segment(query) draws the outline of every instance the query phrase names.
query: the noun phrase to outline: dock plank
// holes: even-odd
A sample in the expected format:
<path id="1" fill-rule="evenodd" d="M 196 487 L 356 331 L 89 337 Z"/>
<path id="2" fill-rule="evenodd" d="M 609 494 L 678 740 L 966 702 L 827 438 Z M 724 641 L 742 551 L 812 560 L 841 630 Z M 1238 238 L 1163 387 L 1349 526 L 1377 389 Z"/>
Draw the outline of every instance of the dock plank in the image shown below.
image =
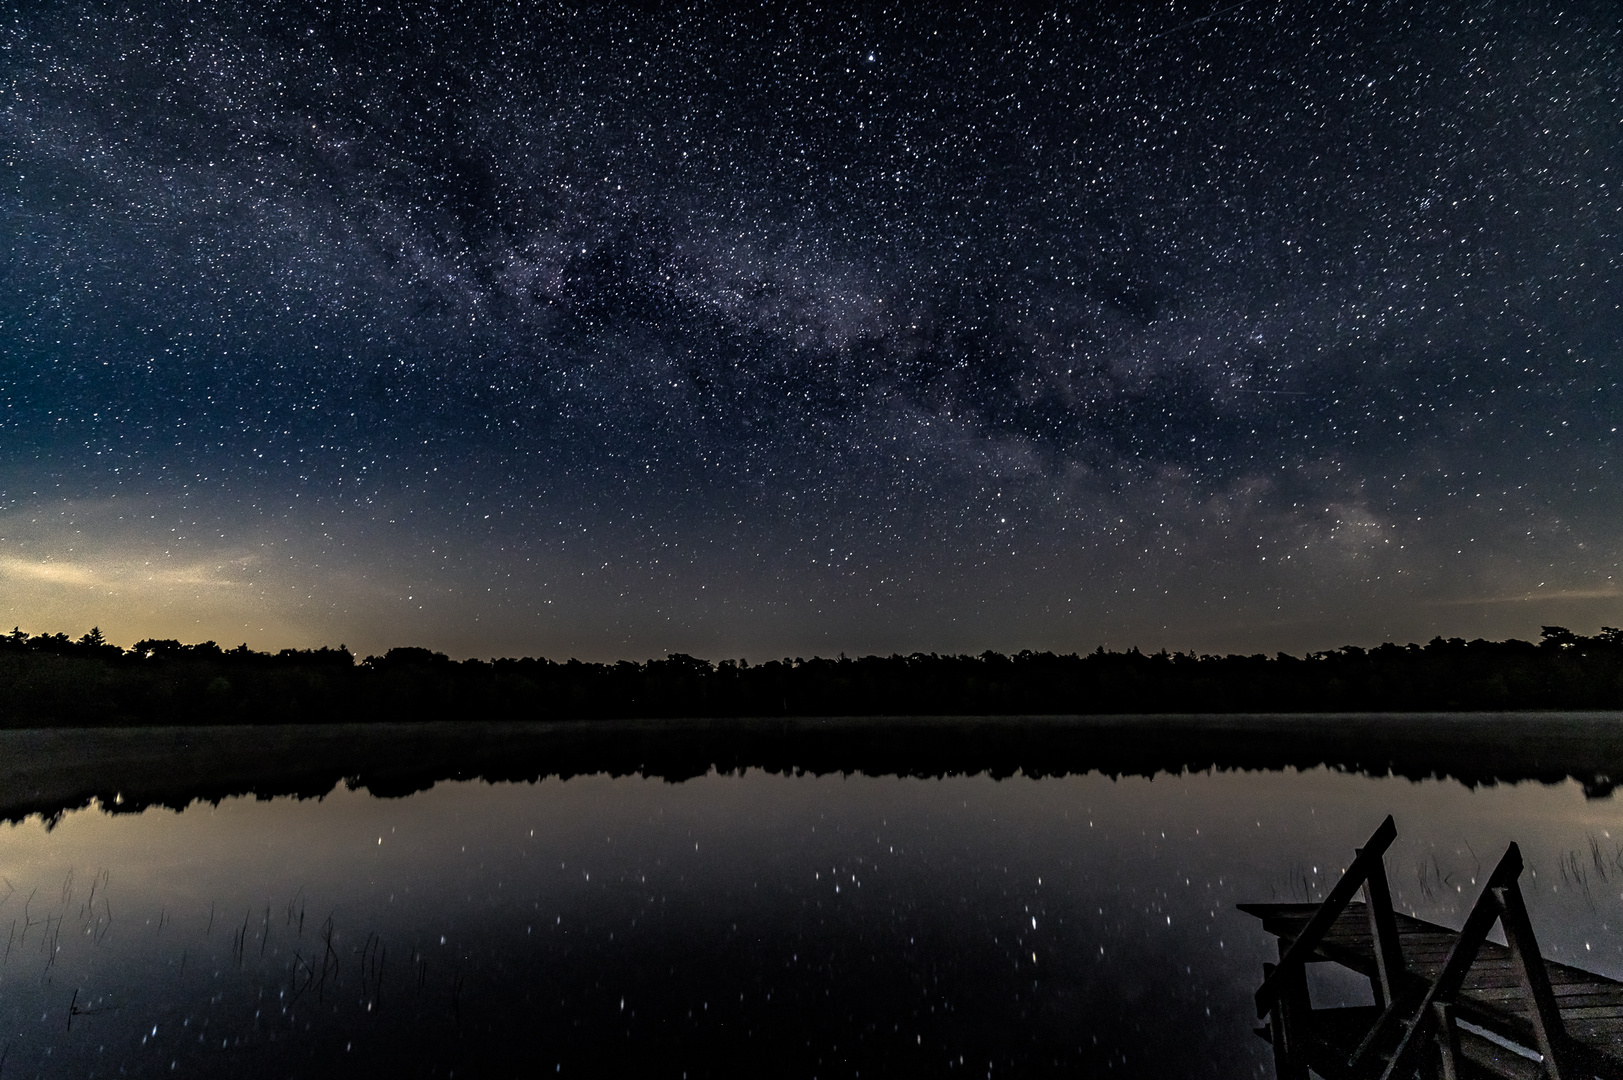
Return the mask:
<path id="1" fill-rule="evenodd" d="M 1623 982 L 1568 965 L 1545 961 L 1558 1012 L 1569 1036 L 1583 1059 L 1584 1074 L 1623 1080 Z M 1485 941 L 1460 989 L 1456 1005 L 1461 1017 L 1527 1048 L 1535 1045 L 1530 1010 L 1522 988 L 1520 971 L 1509 947 Z M 1365 906 L 1354 901 L 1340 913 L 1313 950 L 1312 960 L 1337 963 L 1370 977 L 1376 970 L 1375 944 Z M 1395 912 L 1404 963 L 1411 974 L 1430 981 L 1439 974 L 1459 938 L 1458 931 Z M 1541 1066 L 1475 1035 L 1461 1035 L 1461 1055 L 1484 1076 L 1542 1076 Z M 1308 924 L 1320 905 L 1308 903 L 1258 904 L 1239 904 L 1240 909 L 1254 916 L 1288 948 Z"/>

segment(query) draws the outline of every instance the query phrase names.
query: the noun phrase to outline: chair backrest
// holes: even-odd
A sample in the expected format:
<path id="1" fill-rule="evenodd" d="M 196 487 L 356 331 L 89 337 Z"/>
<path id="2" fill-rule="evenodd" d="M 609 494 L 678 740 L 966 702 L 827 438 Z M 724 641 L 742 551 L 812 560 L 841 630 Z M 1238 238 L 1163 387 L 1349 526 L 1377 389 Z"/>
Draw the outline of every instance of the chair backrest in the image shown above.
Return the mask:
<path id="1" fill-rule="evenodd" d="M 1370 878 L 1378 875 L 1382 900 L 1386 900 L 1389 915 L 1390 910 L 1382 857 L 1396 836 L 1396 827 L 1389 814 L 1356 855 L 1353 861 L 1255 994 L 1258 1018 L 1263 1018 L 1274 1008 L 1282 988 L 1307 961 L 1341 913 Z"/>
<path id="2" fill-rule="evenodd" d="M 1546 1075 L 1552 1080 L 1561 1080 L 1563 1059 L 1567 1057 L 1566 1032 L 1517 881 L 1524 866 L 1518 847 L 1513 841 L 1487 880 L 1443 966 L 1412 1015 L 1407 1030 L 1380 1077 L 1384 1080 L 1402 1076 L 1428 1035 L 1435 1033 L 1448 1073 L 1454 1076 L 1457 1038 L 1450 1009 L 1495 922 L 1502 925 L 1530 1010 L 1530 1017 Z"/>

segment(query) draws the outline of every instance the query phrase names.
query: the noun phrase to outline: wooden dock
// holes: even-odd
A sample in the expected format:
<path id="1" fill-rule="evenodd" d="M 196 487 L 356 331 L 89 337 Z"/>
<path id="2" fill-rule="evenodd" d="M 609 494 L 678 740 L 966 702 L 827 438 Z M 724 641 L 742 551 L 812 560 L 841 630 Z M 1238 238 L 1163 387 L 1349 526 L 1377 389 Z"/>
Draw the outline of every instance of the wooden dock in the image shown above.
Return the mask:
<path id="1" fill-rule="evenodd" d="M 1258 1016 L 1269 1021 L 1257 1033 L 1273 1044 L 1278 1080 L 1410 1080 L 1415 1077 L 1449 1080 L 1536 1080 L 1623 1080 L 1623 982 L 1544 959 L 1539 951 L 1518 884 L 1523 864 L 1514 843 L 1487 880 L 1460 931 L 1395 913 L 1392 907 L 1382 856 L 1397 832 L 1388 816 L 1322 904 L 1240 904 L 1278 939 L 1279 964 L 1265 964 L 1264 981 L 1256 996 Z M 1306 976 L 1307 963 L 1336 963 L 1369 979 L 1374 1006 L 1312 1009 Z M 1508 945 L 1498 945 L 1486 937 L 1496 923 L 1502 927 Z"/>

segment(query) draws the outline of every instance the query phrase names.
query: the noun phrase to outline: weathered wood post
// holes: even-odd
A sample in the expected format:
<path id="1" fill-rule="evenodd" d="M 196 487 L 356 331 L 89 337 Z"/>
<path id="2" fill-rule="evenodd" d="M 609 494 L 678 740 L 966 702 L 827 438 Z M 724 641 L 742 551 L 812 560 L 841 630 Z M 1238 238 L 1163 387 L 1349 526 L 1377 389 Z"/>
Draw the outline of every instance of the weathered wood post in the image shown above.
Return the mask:
<path id="1" fill-rule="evenodd" d="M 1363 890 L 1366 908 L 1375 949 L 1377 976 L 1370 980 L 1375 1004 L 1384 1009 L 1388 1003 L 1398 999 L 1405 967 L 1383 858 L 1378 857 L 1370 863 Z M 1357 855 L 1362 857 L 1363 849 L 1358 849 Z"/>
<path id="2" fill-rule="evenodd" d="M 1450 1003 L 1438 1001 L 1433 1003 L 1433 1012 L 1436 1019 L 1440 1072 L 1441 1080 L 1459 1080 L 1459 1067 L 1460 1053 L 1458 1028 L 1453 1018 L 1453 1008 Z"/>
<path id="3" fill-rule="evenodd" d="M 1305 970 L 1298 964 L 1293 975 L 1288 972 L 1279 977 L 1278 992 L 1268 1018 L 1277 1080 L 1309 1080 L 1309 1049 L 1306 1045 L 1311 1008 L 1305 978 Z M 1264 964 L 1265 977 L 1273 977 L 1279 969 L 1275 964 Z M 1286 946 L 1281 940 L 1279 947 L 1282 957 Z"/>
<path id="4" fill-rule="evenodd" d="M 1528 1006 L 1539 1049 L 1544 1058 L 1546 1074 L 1551 1080 L 1562 1080 L 1561 1059 L 1566 1056 L 1564 1027 L 1544 963 L 1517 882 L 1513 880 L 1506 886 L 1493 890 L 1500 909 L 1500 919 Z"/>

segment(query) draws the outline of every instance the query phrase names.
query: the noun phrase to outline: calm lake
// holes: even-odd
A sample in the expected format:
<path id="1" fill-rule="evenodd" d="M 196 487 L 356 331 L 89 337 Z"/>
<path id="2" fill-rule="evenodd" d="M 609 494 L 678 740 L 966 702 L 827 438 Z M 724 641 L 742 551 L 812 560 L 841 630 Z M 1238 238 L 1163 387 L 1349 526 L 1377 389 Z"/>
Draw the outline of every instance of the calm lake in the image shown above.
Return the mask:
<path id="1" fill-rule="evenodd" d="M 534 777 L 487 781 L 449 764 L 451 751 L 426 747 L 412 786 L 336 782 L 308 769 L 278 784 L 231 757 L 320 756 L 319 731 L 287 735 L 275 753 L 240 732 L 0 733 L 0 801 L 13 810 L 0 832 L 0 1077 L 450 1075 L 953 1075 L 1272 1076 L 1270 1048 L 1256 1036 L 1251 998 L 1275 944 L 1236 902 L 1319 899 L 1388 812 L 1400 830 L 1386 861 L 1398 909 L 1458 927 L 1483 875 L 1514 839 L 1528 860 L 1522 884 L 1546 956 L 1623 977 L 1623 814 L 1604 777 L 1504 779 L 1411 778 L 1337 763 L 1251 767 L 1216 757 L 1165 771 L 1042 767 L 1039 761 L 911 775 L 856 767 L 805 773 L 778 759 L 673 779 L 659 770 L 526 767 Z M 1368 985 L 1326 978 L 1312 987 L 1318 1004 L 1368 1001 Z M 154 784 L 168 761 L 176 786 L 140 809 L 122 782 Z M 1177 733 L 1124 720 L 1108 737 L 1173 740 Z M 1560 728 L 1568 752 L 1619 723 L 1593 717 L 1594 731 Z M 1505 728 L 1536 759 L 1540 719 Z M 951 736 L 918 721 L 907 737 L 938 742 Z M 207 788 L 199 762 L 239 783 Z M 630 736 L 608 732 L 607 755 Z"/>

